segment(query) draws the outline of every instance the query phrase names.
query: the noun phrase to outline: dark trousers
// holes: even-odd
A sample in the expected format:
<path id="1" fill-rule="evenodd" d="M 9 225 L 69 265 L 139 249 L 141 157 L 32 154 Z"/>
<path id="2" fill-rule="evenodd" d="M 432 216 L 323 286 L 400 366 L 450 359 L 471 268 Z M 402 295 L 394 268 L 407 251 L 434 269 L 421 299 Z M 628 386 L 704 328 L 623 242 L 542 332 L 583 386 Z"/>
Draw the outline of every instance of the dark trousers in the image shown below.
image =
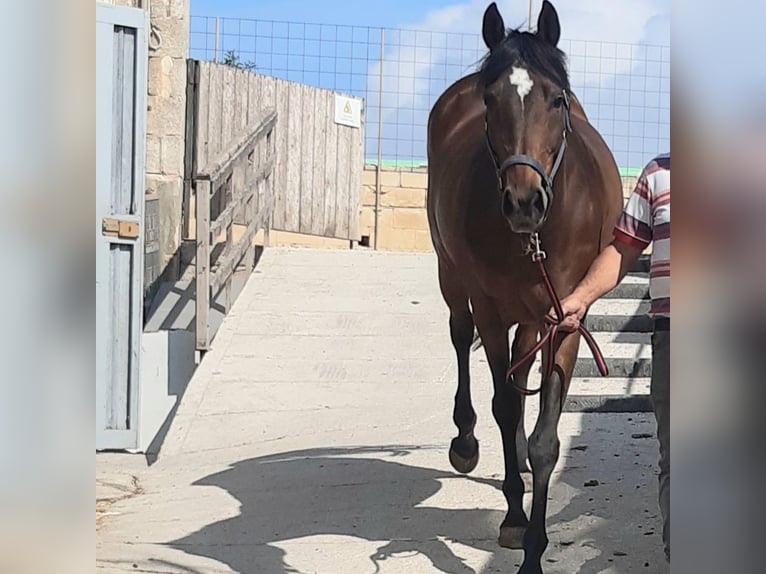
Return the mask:
<path id="1" fill-rule="evenodd" d="M 670 320 L 657 318 L 655 322 L 652 338 L 652 364 L 651 395 L 657 426 L 657 434 L 659 445 L 659 505 L 663 521 L 663 528 L 662 535 L 666 556 L 669 561 L 670 545 L 670 376 Z"/>

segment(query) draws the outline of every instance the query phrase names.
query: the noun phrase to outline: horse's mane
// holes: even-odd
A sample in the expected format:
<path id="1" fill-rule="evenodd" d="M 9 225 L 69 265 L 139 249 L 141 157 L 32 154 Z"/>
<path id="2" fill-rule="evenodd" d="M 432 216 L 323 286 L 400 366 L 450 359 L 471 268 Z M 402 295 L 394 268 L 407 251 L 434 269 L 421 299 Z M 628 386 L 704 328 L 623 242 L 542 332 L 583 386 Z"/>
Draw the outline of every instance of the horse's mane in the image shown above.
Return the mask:
<path id="1" fill-rule="evenodd" d="M 570 87 L 566 64 L 566 56 L 564 52 L 544 40 L 535 34 L 517 29 L 510 29 L 502 43 L 484 57 L 480 64 L 479 71 L 479 79 L 483 86 L 487 86 L 495 82 L 504 71 L 514 64 L 522 62 L 529 66 L 531 70 L 541 74 L 569 93 Z"/>

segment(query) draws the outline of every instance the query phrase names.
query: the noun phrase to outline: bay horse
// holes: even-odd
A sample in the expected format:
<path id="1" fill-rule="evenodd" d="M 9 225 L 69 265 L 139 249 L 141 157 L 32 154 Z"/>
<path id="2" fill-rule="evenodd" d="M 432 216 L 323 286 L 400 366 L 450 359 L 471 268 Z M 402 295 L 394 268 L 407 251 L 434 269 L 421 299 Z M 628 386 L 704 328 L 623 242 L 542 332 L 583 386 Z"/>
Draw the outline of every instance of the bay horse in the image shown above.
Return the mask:
<path id="1" fill-rule="evenodd" d="M 470 473 L 478 462 L 479 446 L 474 434 L 476 415 L 471 402 L 469 360 L 475 328 L 482 341 L 493 379 L 492 413 L 501 433 L 505 466 L 503 488 L 509 510 L 500 526 L 499 545 L 524 549 L 524 560 L 518 574 L 542 574 L 541 558 L 548 545 L 545 521 L 550 479 L 559 456 L 558 423 L 576 362 L 581 335 L 598 351 L 584 327 L 572 333 L 558 332 L 556 326 L 561 315 L 558 295 L 569 295 L 602 249 L 607 245 L 622 208 L 622 183 L 614 157 L 597 130 L 590 123 L 569 85 L 565 54 L 558 48 L 560 25 L 556 9 L 545 0 L 539 13 L 536 33 L 507 29 L 494 1 L 484 12 L 482 35 L 488 51 L 477 71 L 458 80 L 442 93 L 429 113 L 427 133 L 428 177 L 427 214 L 433 244 L 438 260 L 438 278 L 442 296 L 449 309 L 450 337 L 457 356 L 458 379 L 452 418 L 459 432 L 451 442 L 448 458 L 457 472 Z M 523 395 L 528 394 L 527 381 L 534 355 L 547 333 L 548 339 L 542 347 L 544 370 L 540 391 L 540 412 L 534 429 L 527 441 L 523 423 Z M 531 514 L 528 520 L 522 505 L 524 487 L 520 471 L 525 470 L 527 457 L 531 463 L 533 492 Z M 512 346 L 513 367 L 509 375 L 509 328 L 517 326 Z M 606 374 L 602 358 L 598 367 Z"/>

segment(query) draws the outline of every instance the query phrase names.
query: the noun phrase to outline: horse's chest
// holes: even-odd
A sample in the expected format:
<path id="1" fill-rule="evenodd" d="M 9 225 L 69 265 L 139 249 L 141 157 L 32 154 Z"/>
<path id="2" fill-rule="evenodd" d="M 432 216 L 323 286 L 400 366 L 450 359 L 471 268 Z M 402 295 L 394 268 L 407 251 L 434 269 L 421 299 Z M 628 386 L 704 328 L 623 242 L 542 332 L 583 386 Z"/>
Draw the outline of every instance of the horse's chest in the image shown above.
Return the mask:
<path id="1" fill-rule="evenodd" d="M 526 323 L 540 321 L 551 306 L 547 292 L 540 276 L 534 274 L 532 269 L 524 269 L 512 275 L 499 275 L 488 270 L 477 274 L 482 294 L 490 298 L 500 315 L 507 324 Z"/>

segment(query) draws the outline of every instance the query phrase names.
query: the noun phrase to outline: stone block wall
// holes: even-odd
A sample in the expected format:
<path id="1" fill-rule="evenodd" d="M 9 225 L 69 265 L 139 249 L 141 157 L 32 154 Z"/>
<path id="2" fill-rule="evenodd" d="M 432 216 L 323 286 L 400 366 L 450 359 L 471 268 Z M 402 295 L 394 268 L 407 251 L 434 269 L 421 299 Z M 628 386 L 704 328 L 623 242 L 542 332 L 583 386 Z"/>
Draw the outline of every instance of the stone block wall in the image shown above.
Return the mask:
<path id="1" fill-rule="evenodd" d="M 396 251 L 430 251 L 432 246 L 425 208 L 427 181 L 427 168 L 384 168 L 381 172 L 381 189 L 378 228 L 378 249 Z M 363 173 L 361 205 L 360 234 L 369 237 L 370 245 L 374 244 L 375 228 L 375 209 L 376 167 L 367 165 Z"/>
<path id="2" fill-rule="evenodd" d="M 425 203 L 427 184 L 427 168 L 384 168 L 381 172 L 381 191 L 378 227 L 378 250 L 419 252 L 432 250 L 432 246 L 425 208 Z M 360 235 L 369 237 L 370 245 L 374 243 L 375 226 L 374 222 L 375 208 L 376 170 L 375 166 L 366 166 L 363 174 L 361 204 Z M 636 183 L 636 177 L 623 177 L 623 194 L 626 199 Z"/>
<path id="3" fill-rule="evenodd" d="M 188 56 L 189 18 L 189 0 L 151 0 L 151 32 L 149 40 L 147 115 L 146 194 L 147 207 L 155 201 L 158 224 L 158 262 L 166 280 L 175 280 L 179 272 L 179 248 L 181 243 L 186 101 L 186 60 Z"/>

